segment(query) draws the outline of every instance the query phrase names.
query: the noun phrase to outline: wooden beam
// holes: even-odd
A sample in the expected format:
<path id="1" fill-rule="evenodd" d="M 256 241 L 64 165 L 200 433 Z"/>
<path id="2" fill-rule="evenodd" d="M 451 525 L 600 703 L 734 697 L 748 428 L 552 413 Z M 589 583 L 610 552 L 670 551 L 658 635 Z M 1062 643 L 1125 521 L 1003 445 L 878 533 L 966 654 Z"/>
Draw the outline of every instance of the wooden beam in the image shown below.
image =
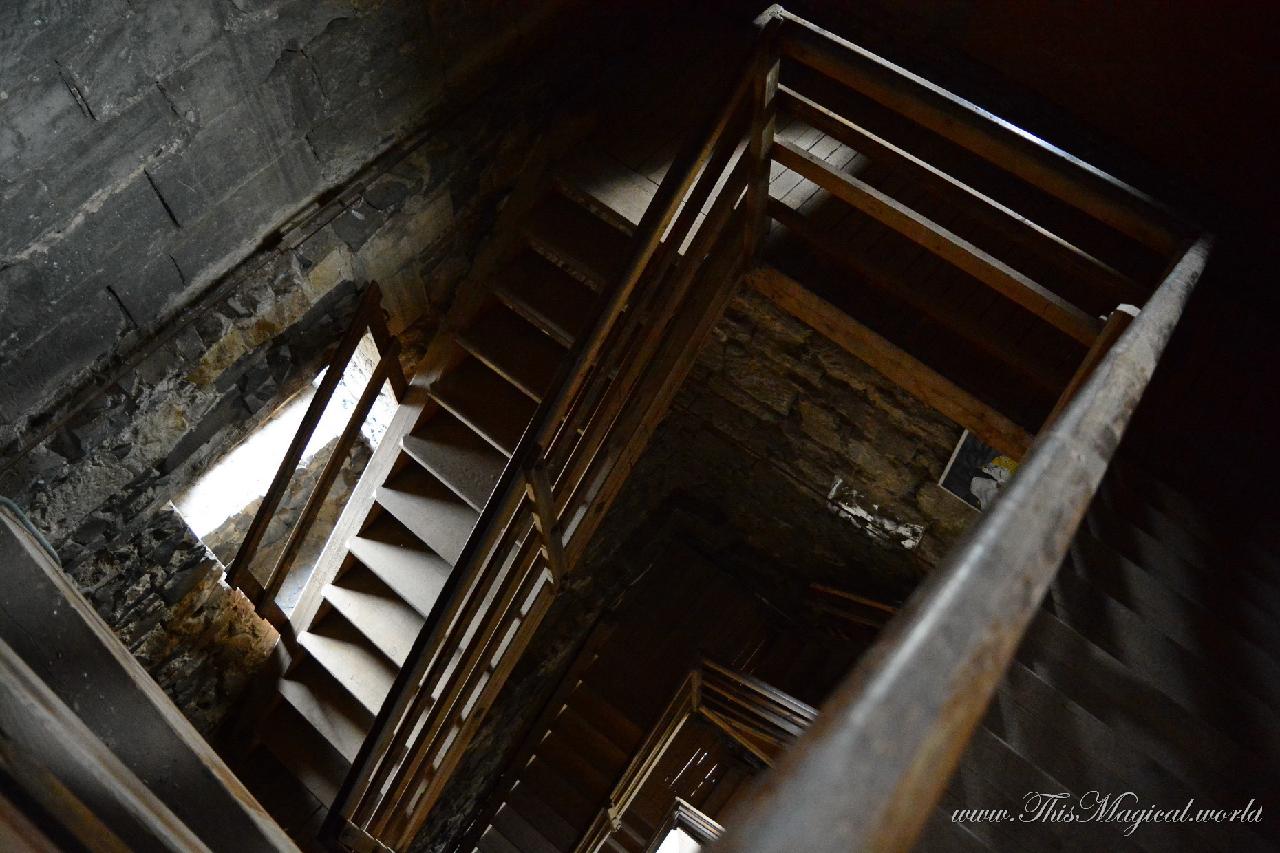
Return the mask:
<path id="1" fill-rule="evenodd" d="M 1051 371 L 1041 359 L 1032 357 L 1006 335 L 992 334 L 990 329 L 983 327 L 972 314 L 954 310 L 942 305 L 905 280 L 903 276 L 890 274 L 878 259 L 876 253 L 851 251 L 849 246 L 817 232 L 807 218 L 777 199 L 771 198 L 767 208 L 772 218 L 804 242 L 810 250 L 825 257 L 838 266 L 849 271 L 864 282 L 954 333 L 971 346 L 1002 362 L 1018 375 L 1037 387 L 1049 397 L 1058 394 L 1064 377 Z"/>
<path id="2" fill-rule="evenodd" d="M 857 178 L 836 172 L 824 161 L 784 140 L 778 139 L 773 149 L 774 159 L 825 189 L 844 201 L 954 265 L 1085 345 L 1091 345 L 1101 326 L 1098 320 L 966 240 Z"/>
<path id="3" fill-rule="evenodd" d="M 972 103 L 891 62 L 794 15 L 780 11 L 785 21 L 782 32 L 782 53 L 859 92 L 1135 240 L 1163 257 L 1176 252 L 1183 237 L 1174 214 L 1149 196 Z"/>
<path id="4" fill-rule="evenodd" d="M 769 195 L 770 152 L 774 142 L 776 127 L 776 100 L 780 71 L 777 38 L 782 19 L 767 13 L 756 22 L 759 28 L 755 56 L 748 72 L 751 78 L 751 119 L 745 155 L 750 165 L 746 203 L 746 226 L 744 232 L 744 253 L 749 258 L 754 258 L 763 242 L 767 224 L 765 205 Z"/>
<path id="5" fill-rule="evenodd" d="M 1115 342 L 1140 312 L 1134 305 L 1120 305 L 1112 312 L 1097 339 L 1087 353 L 1042 426 L 1042 430 L 1048 429 L 1059 416 Z"/>
<path id="6" fill-rule="evenodd" d="M 891 163 L 907 172 L 916 180 L 964 205 L 965 210 L 1033 251 L 1046 252 L 1069 270 L 1092 284 L 1103 294 L 1112 298 L 1140 302 L 1148 294 L 1133 281 L 1097 258 L 996 200 L 844 117 L 786 87 L 779 87 L 778 108 L 874 160 Z"/>
<path id="7" fill-rule="evenodd" d="M 1022 458 L 1031 442 L 1029 433 L 1010 419 L 852 318 L 778 270 L 765 266 L 747 274 L 749 284 L 780 307 L 828 338 L 924 403 L 958 424 L 970 430 L 991 446 L 1014 458 Z"/>

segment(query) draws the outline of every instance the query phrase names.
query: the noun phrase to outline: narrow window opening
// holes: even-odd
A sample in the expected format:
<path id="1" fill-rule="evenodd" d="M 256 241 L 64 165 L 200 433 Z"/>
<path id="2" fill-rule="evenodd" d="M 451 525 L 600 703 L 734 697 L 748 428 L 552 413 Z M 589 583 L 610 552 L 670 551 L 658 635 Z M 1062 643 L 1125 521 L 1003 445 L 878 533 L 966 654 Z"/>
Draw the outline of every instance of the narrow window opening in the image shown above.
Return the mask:
<path id="1" fill-rule="evenodd" d="M 190 528 L 226 565 L 230 565 L 254 515 L 292 441 L 327 369 L 316 375 L 310 384 L 280 405 L 265 421 L 222 457 L 173 501 Z M 307 446 L 253 563 L 253 573 L 261 579 L 274 565 L 339 435 L 343 431 L 376 365 L 378 354 L 371 336 L 366 334 L 354 353 Z M 365 464 L 385 433 L 397 404 L 388 384 L 384 385 L 347 460 L 276 599 L 284 614 L 292 611 L 330 532 Z"/>

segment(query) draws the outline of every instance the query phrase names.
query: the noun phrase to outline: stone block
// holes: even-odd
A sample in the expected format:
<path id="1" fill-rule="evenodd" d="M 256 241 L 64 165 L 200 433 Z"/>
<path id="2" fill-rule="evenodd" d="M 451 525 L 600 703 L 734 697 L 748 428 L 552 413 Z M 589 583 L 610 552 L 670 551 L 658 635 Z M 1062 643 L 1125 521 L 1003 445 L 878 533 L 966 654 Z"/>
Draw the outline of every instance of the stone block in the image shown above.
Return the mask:
<path id="1" fill-rule="evenodd" d="M 280 111 L 279 105 L 259 97 L 251 96 L 198 132 L 184 151 L 150 170 L 151 177 L 160 195 L 182 227 L 191 225 L 212 210 L 218 203 L 264 168 L 296 148 L 297 131 L 289 115 Z"/>
<path id="2" fill-rule="evenodd" d="M 147 95 L 111 122 L 95 122 L 78 136 L 50 141 L 49 146 L 57 151 L 38 168 L 15 175 L 13 184 L 0 183 L 0 207 L 4 228 L 0 229 L 0 256 L 20 251 L 61 225 L 63 230 L 51 234 L 44 244 L 50 246 L 75 234 L 75 229 L 65 227 L 80 212 L 93 213 L 93 200 L 108 197 L 137 178 L 144 167 L 180 147 L 185 139 L 185 129 L 154 85 Z"/>
<path id="3" fill-rule="evenodd" d="M 116 268 L 102 280 L 110 282 L 111 291 L 116 295 L 136 326 L 149 329 L 159 320 L 169 314 L 173 301 L 183 293 L 185 282 L 172 259 L 166 253 L 146 260 L 139 258 L 140 267 L 131 272 L 123 268 Z"/>
<path id="4" fill-rule="evenodd" d="M 212 439 L 223 430 L 244 421 L 250 413 L 245 407 L 238 389 L 224 395 L 211 410 L 203 414 L 187 433 L 183 435 L 170 452 L 158 466 L 161 473 L 171 473 L 196 454 Z"/>
<path id="5" fill-rule="evenodd" d="M 90 290 L 76 297 L 74 308 L 50 317 L 42 333 L 25 341 L 23 346 L 5 346 L 0 362 L 0 418 L 15 423 L 35 414 L 77 385 L 88 371 L 113 349 L 119 338 L 128 329 L 128 321 L 110 296 L 104 290 Z"/>
<path id="6" fill-rule="evenodd" d="M 94 121 L 77 103 L 53 62 L 31 65 L 27 75 L 18 85 L 5 91 L 6 97 L 0 101 L 0 175 L 16 182 L 25 170 L 35 168 L 56 154 L 59 140 L 77 137 L 94 127 Z"/>
<path id="7" fill-rule="evenodd" d="M 190 62 L 211 45 L 222 31 L 224 20 L 221 6 L 197 0 L 153 0 L 133 7 L 91 41 L 85 41 L 62 57 L 62 66 L 70 72 L 85 101 L 98 121 L 109 121 L 156 87 L 154 82 L 167 76 L 175 69 Z"/>
<path id="8" fill-rule="evenodd" d="M 274 227 L 319 190 L 321 178 L 314 159 L 304 142 L 295 142 L 288 146 L 278 158 L 253 175 L 236 190 L 206 212 L 203 217 L 182 231 L 171 252 L 188 285 L 203 283 L 249 251 Z"/>
<path id="9" fill-rule="evenodd" d="M 56 4 L 43 0 L 6 0 L 0 7 L 0 33 L 4 33 L 4 49 L 0 54 L 0 91 L 12 91 L 29 76 L 33 68 L 50 63 L 88 41 L 100 39 L 106 31 L 113 28 L 129 12 L 125 0 L 60 0 Z"/>
<path id="10" fill-rule="evenodd" d="M 329 224 L 332 230 L 353 252 L 358 251 L 386 220 L 386 215 L 379 209 L 362 202 L 344 211 Z"/>

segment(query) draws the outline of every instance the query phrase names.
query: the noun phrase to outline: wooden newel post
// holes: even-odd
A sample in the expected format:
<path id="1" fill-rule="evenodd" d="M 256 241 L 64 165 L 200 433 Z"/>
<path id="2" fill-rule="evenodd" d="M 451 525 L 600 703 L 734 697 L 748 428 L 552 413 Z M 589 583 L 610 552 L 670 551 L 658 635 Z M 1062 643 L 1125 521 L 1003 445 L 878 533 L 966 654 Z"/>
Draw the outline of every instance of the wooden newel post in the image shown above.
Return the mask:
<path id="1" fill-rule="evenodd" d="M 744 250 L 747 258 L 754 258 L 761 246 L 767 229 L 767 206 L 770 171 L 770 159 L 776 128 L 776 97 L 779 79 L 780 57 L 778 46 L 778 34 L 782 24 L 781 7 L 774 4 L 756 19 L 756 26 L 760 29 L 756 58 L 751 67 L 751 122 L 746 153 L 749 171 L 747 187 Z"/>
<path id="2" fill-rule="evenodd" d="M 1068 404 L 1075 396 L 1098 364 L 1139 313 L 1139 309 L 1135 306 L 1122 304 L 1112 311 L 1087 353 L 1042 426 L 1041 431 L 1047 430 L 1057 419 Z"/>

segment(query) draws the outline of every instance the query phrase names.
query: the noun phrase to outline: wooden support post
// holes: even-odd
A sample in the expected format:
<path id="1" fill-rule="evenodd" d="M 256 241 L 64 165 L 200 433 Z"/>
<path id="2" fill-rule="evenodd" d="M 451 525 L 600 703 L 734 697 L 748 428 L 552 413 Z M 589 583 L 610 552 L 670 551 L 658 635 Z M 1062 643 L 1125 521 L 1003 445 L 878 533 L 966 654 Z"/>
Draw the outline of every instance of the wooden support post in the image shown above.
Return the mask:
<path id="1" fill-rule="evenodd" d="M 402 402 L 407 394 L 408 382 L 399 359 L 399 343 L 391 334 L 387 323 L 385 310 L 381 307 L 381 292 L 377 283 L 371 283 L 367 286 L 375 292 L 370 298 L 376 298 L 378 304 L 370 313 L 368 320 L 368 328 L 382 359 L 387 362 L 387 378 L 397 402 Z"/>
<path id="2" fill-rule="evenodd" d="M 1109 316 L 1101 332 L 1087 353 L 1042 426 L 1042 431 L 1048 429 L 1078 392 L 1098 364 L 1139 313 L 1139 309 L 1131 305 L 1119 305 Z"/>
<path id="3" fill-rule="evenodd" d="M 271 573 L 269 581 L 254 605 L 257 611 L 280 627 L 283 613 L 271 606 L 323 504 L 346 459 L 347 455 L 392 369 L 399 367 L 393 342 L 392 354 L 381 359 L 373 372 L 342 433 L 339 437 Z"/>
<path id="4" fill-rule="evenodd" d="M 744 254 L 749 259 L 754 258 L 763 242 L 768 224 L 766 205 L 768 195 L 771 151 L 773 146 L 776 127 L 776 94 L 779 82 L 780 60 L 778 49 L 778 34 L 781 24 L 781 7 L 776 5 L 764 12 L 756 21 L 759 32 L 756 57 L 751 66 L 751 121 L 745 155 L 749 163 L 744 230 Z"/>
<path id="5" fill-rule="evenodd" d="M 541 548 L 555 583 L 559 584 L 567 569 L 562 530 L 555 514 L 556 500 L 545 468 L 541 463 L 537 463 L 526 473 L 527 492 L 534 508 L 534 523 L 542 542 Z"/>

